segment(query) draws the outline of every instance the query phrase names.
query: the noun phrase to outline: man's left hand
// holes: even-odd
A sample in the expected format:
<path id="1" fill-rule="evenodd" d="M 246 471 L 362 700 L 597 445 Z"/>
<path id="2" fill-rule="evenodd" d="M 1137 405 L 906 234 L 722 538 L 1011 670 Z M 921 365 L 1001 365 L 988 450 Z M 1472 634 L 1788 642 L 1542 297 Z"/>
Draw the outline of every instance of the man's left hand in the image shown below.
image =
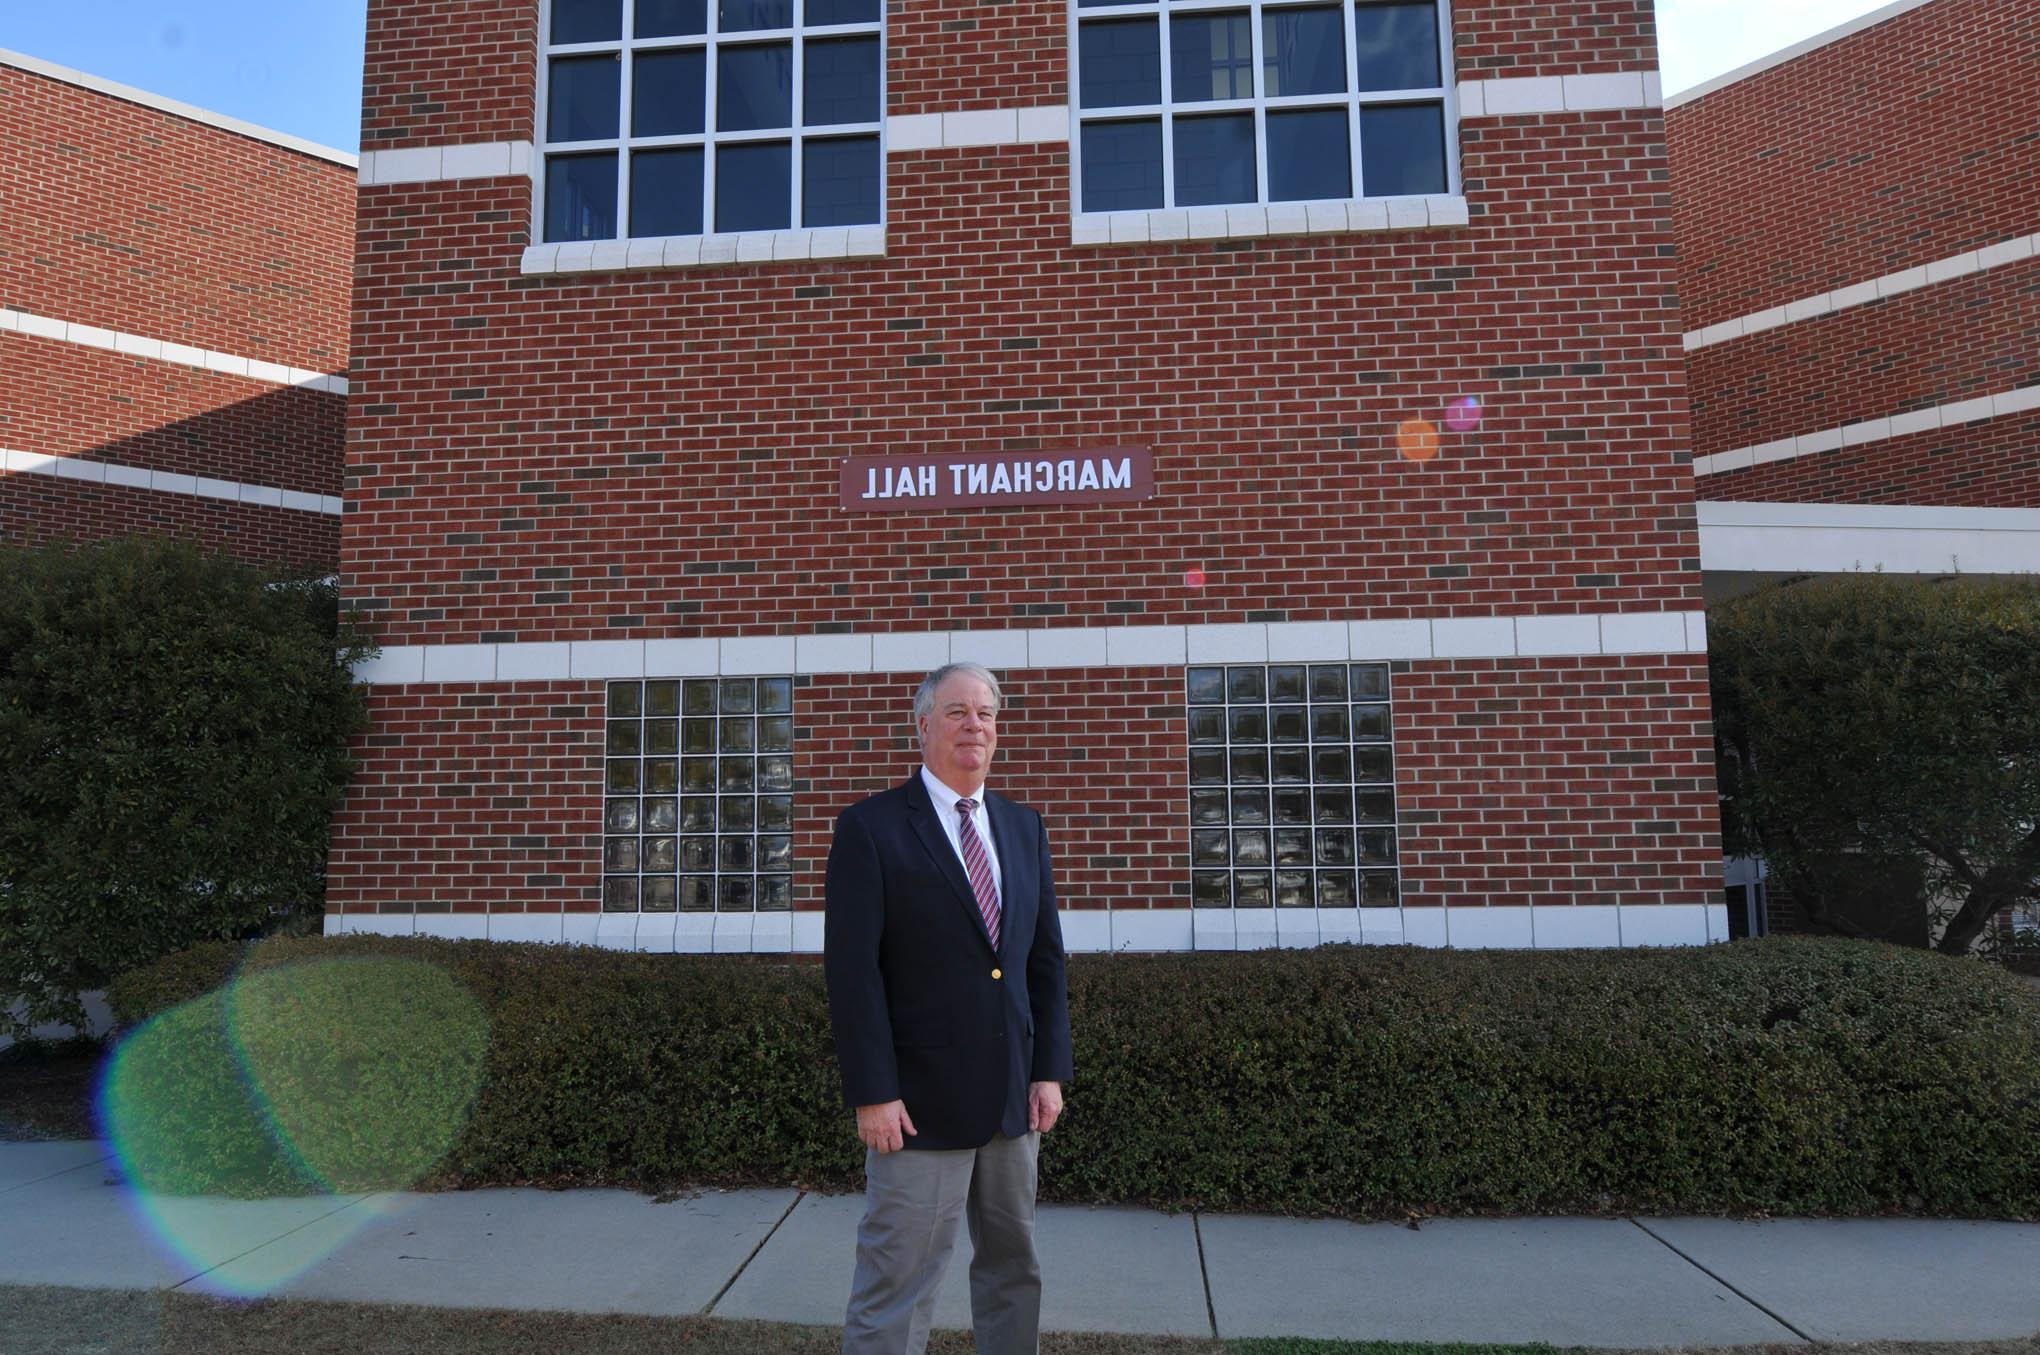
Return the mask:
<path id="1" fill-rule="evenodd" d="M 1063 1100 L 1059 1083 L 1050 1081 L 1030 1083 L 1029 1094 L 1029 1127 L 1032 1131 L 1045 1133 L 1052 1129 L 1062 1112 Z"/>

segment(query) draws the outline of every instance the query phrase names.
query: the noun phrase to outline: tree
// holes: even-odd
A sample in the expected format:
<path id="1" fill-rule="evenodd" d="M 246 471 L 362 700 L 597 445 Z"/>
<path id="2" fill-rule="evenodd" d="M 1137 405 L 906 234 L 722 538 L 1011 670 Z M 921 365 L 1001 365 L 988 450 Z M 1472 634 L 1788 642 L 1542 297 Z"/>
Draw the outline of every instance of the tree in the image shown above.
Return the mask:
<path id="1" fill-rule="evenodd" d="M 1726 845 L 1731 852 L 1760 854 L 1810 918 L 1833 925 L 1839 922 L 1835 875 L 1823 866 L 1843 857 L 1923 865 L 1929 894 L 1954 906 L 1937 947 L 1962 954 L 1999 912 L 2040 901 L 2040 587 L 2024 582 L 1934 581 L 1854 575 L 1783 585 L 1737 599 L 1709 612 L 1709 646 Z"/>
<path id="2" fill-rule="evenodd" d="M 10 1028 L 18 1037 L 43 1020 L 84 1025 L 79 995 L 130 969 L 197 941 L 258 934 L 320 909 L 329 822 L 350 765 L 346 742 L 365 722 L 365 706 L 348 666 L 372 650 L 340 623 L 331 583 L 276 578 L 173 541 L 139 539 L 83 547 L 0 550 L 0 1004 L 23 1006 Z"/>

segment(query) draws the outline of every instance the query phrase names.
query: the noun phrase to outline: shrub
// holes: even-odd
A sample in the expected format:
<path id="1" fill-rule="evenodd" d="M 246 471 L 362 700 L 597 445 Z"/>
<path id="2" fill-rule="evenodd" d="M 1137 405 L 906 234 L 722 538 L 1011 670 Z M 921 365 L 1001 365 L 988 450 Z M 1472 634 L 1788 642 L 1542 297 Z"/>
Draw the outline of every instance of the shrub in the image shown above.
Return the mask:
<path id="1" fill-rule="evenodd" d="M 2040 903 L 2040 633 L 2040 588 L 2031 583 L 1851 575 L 1764 590 L 1709 611 L 1710 673 L 1716 719 L 1725 836 L 1731 851 L 1763 854 L 1779 883 L 1816 924 L 1843 929 L 1840 903 L 1851 895 L 1844 863 L 1896 878 L 1923 871 L 1928 893 L 1952 904 L 1939 948 L 1963 954 L 2004 910 Z"/>
<path id="2" fill-rule="evenodd" d="M 77 993 L 197 940 L 242 937 L 318 911 L 328 827 L 348 765 L 345 742 L 362 724 L 364 706 L 347 666 L 367 650 L 338 626 L 331 588 L 317 584 L 282 586 L 255 570 L 172 541 L 135 540 L 84 547 L 0 550 L 0 1004 L 24 1003 L 16 1034 L 44 1019 L 84 1025 Z"/>
<path id="3" fill-rule="evenodd" d="M 1070 985 L 1077 1072 L 1062 1125 L 1044 1142 L 1043 1190 L 1048 1199 L 1372 1217 L 1428 1213 L 1674 1211 L 2034 1217 L 2040 1206 L 2040 997 L 1996 969 L 1866 942 L 1781 938 L 1694 951 L 1460 952 L 1346 948 L 1233 955 L 1074 958 Z M 318 959 L 371 956 L 429 961 L 457 982 L 485 1013 L 490 1035 L 478 1093 L 437 1179 L 441 1184 L 786 1185 L 855 1188 L 863 1159 L 839 1096 L 819 967 L 568 948 L 356 937 L 264 943 L 233 981 Z M 218 970 L 216 954 L 124 978 L 108 994 L 128 1021 L 195 997 Z M 206 1083 L 219 1053 L 198 1035 L 169 1043 L 162 1095 Z M 391 990 L 364 1023 L 418 1030 L 403 990 Z M 213 1188 L 238 1188 L 232 1172 L 200 1167 Z M 294 1037 L 313 1044 L 334 1037 L 310 1021 Z"/>

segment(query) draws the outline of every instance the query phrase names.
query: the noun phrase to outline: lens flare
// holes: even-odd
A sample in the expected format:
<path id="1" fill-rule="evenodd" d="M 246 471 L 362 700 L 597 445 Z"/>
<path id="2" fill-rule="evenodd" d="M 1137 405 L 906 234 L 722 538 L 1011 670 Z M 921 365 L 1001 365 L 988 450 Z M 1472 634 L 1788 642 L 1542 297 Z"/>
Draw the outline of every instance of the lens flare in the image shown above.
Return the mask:
<path id="1" fill-rule="evenodd" d="M 1482 407 L 1476 398 L 1469 396 L 1456 399 L 1448 403 L 1444 417 L 1445 427 L 1454 432 L 1468 432 L 1477 430 L 1481 423 Z"/>
<path id="2" fill-rule="evenodd" d="M 1200 567 L 1193 566 L 1185 569 L 1183 577 L 1184 587 L 1192 589 L 1200 589 L 1205 585 L 1207 578 L 1205 571 Z"/>
<path id="3" fill-rule="evenodd" d="M 376 1217 L 373 1209 L 346 1208 L 334 1197 L 405 1188 L 433 1171 L 452 1148 L 478 1090 L 488 1043 L 487 1019 L 476 999 L 443 970 L 422 960 L 353 956 L 245 971 L 226 986 L 156 1016 L 119 1045 L 99 1090 L 100 1121 L 140 1213 L 176 1253 L 212 1268 L 251 1249 L 230 1247 L 234 1219 L 305 1214 L 309 1226 L 291 1247 L 263 1247 L 208 1278 L 215 1289 L 258 1294 L 300 1272 Z M 227 1207 L 219 1196 L 264 1197 L 262 1206 Z"/>
<path id="4" fill-rule="evenodd" d="M 1397 445 L 1399 453 L 1404 459 L 1418 463 L 1429 462 L 1439 453 L 1439 432 L 1436 426 L 1424 419 L 1408 419 L 1399 424 L 1397 431 Z"/>

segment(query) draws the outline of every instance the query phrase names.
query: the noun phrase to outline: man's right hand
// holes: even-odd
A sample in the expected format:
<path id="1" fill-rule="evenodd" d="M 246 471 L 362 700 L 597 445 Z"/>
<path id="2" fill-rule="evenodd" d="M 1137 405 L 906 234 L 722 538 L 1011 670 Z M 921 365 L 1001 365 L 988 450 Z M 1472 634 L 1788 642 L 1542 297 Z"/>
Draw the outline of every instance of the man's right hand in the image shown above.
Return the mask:
<path id="1" fill-rule="evenodd" d="M 903 1135 L 912 1136 L 917 1133 L 902 1100 L 895 1100 L 884 1104 L 856 1107 L 858 1137 L 868 1149 L 881 1154 L 899 1151 L 904 1145 Z"/>

